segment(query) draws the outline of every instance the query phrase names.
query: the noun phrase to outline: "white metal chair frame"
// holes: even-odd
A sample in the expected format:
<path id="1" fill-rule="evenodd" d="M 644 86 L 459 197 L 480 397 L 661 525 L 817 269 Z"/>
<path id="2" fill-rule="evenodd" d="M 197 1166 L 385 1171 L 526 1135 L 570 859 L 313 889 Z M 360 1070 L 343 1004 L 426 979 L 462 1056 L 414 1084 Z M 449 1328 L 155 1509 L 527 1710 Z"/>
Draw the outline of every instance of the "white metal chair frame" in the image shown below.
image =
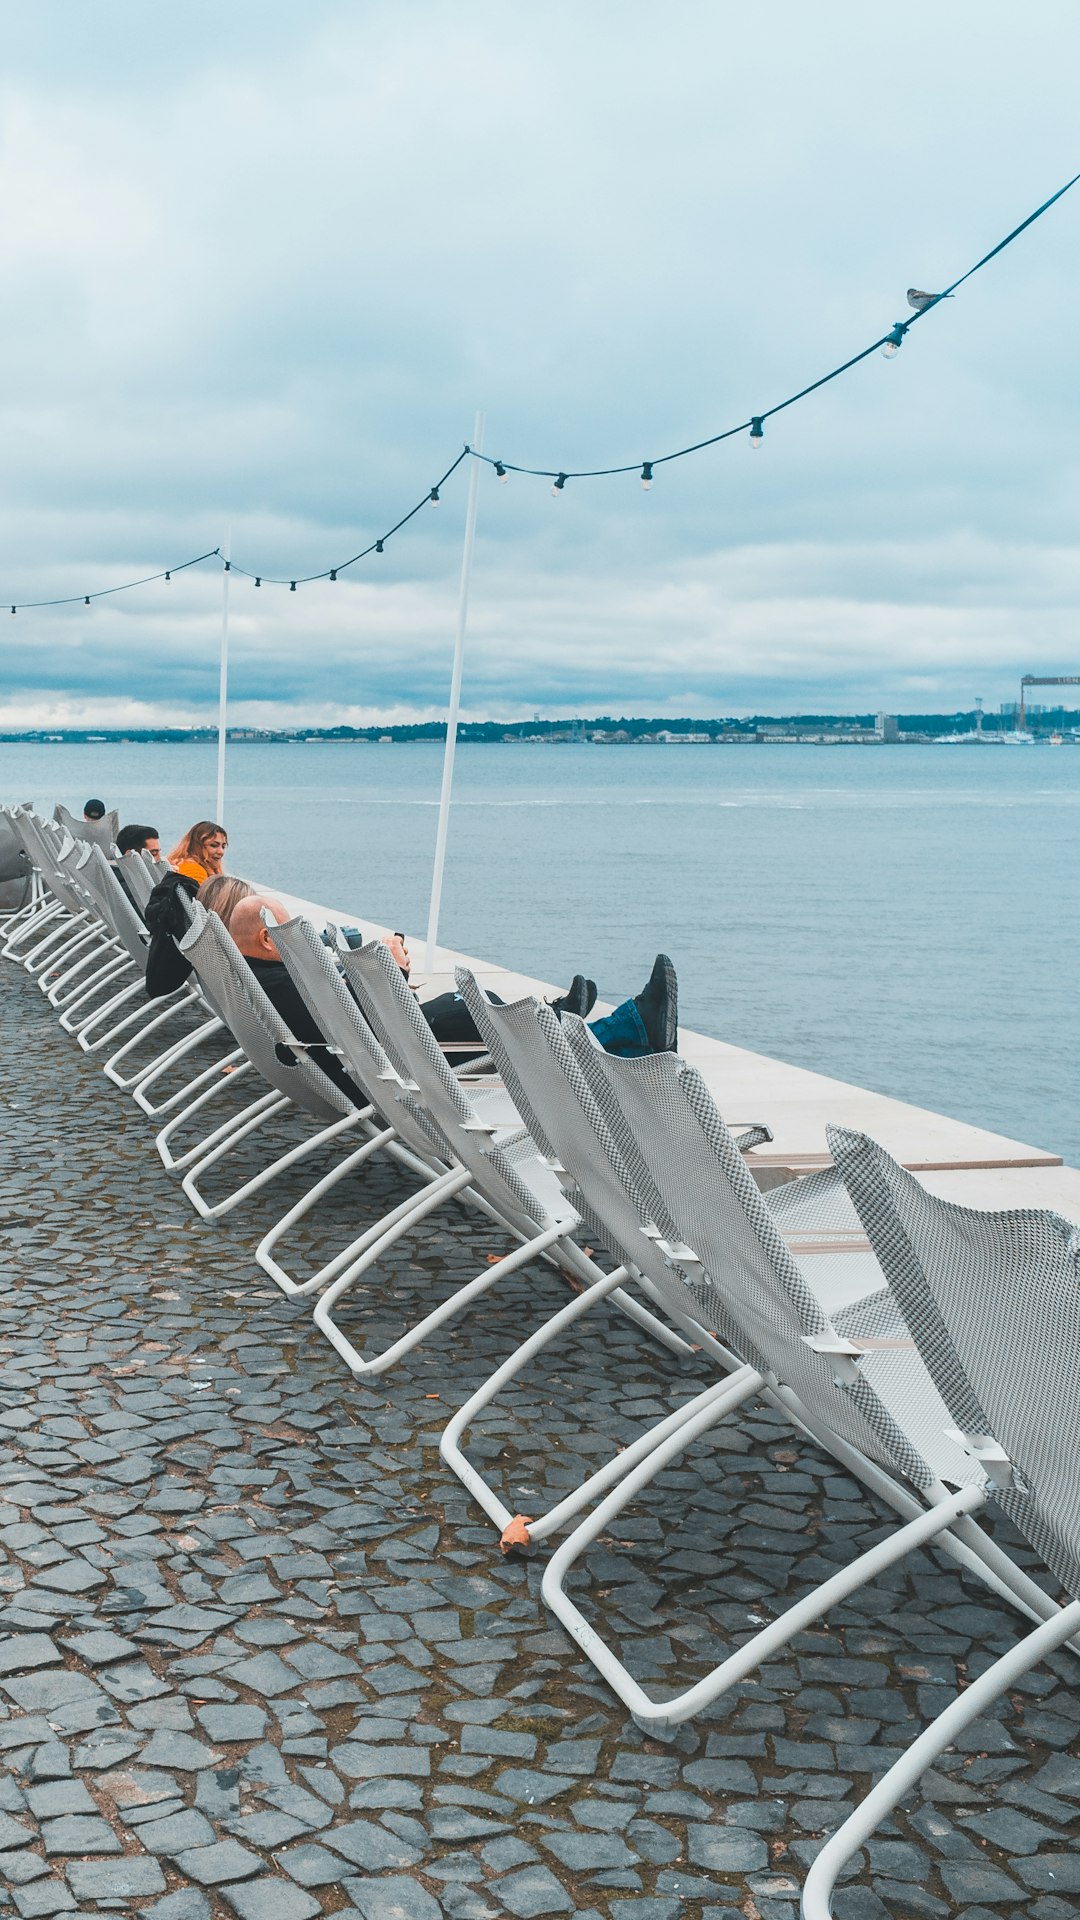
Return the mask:
<path id="1" fill-rule="evenodd" d="M 542 1581 L 543 1597 L 639 1722 L 662 1735 L 714 1701 L 810 1622 L 894 1563 L 932 1538 L 1031 1618 L 1058 1611 L 1044 1593 L 969 1518 L 988 1498 L 982 1470 L 957 1446 L 945 1446 L 958 1487 L 944 1486 L 870 1383 L 871 1361 L 883 1378 L 891 1352 L 911 1348 L 910 1340 L 872 1334 L 862 1341 L 845 1338 L 827 1316 L 785 1244 L 698 1074 L 668 1059 L 653 1062 L 652 1075 L 671 1076 L 700 1130 L 718 1180 L 726 1184 L 760 1256 L 751 1271 L 764 1293 L 772 1273 L 775 1300 L 804 1330 L 787 1343 L 787 1366 L 759 1350 L 758 1338 L 772 1345 L 766 1309 L 756 1335 L 748 1322 L 737 1345 L 749 1364 L 687 1420 L 668 1423 L 668 1431 L 616 1485 L 551 1558 Z M 906 1523 L 778 1618 L 700 1681 L 668 1701 L 653 1700 L 591 1627 L 564 1589 L 565 1576 L 590 1544 L 661 1469 L 718 1421 L 759 1393 L 781 1405 L 898 1510 Z M 731 1263 L 740 1251 L 699 1241 L 696 1253 L 687 1243 L 687 1194 L 654 1191 L 647 1197 L 673 1239 L 671 1260 L 701 1272 L 693 1292 L 712 1289 L 718 1297 L 718 1324 L 726 1329 L 746 1306 L 730 1293 Z M 672 1140 L 677 1108 L 669 1103 L 655 1121 Z M 648 1167 L 649 1139 L 639 1136 L 635 1182 Z M 902 1472 L 922 1497 L 916 1500 L 881 1468 Z M 607 1060 L 607 1071 L 633 1074 L 643 1063 Z M 691 1135 L 678 1133 L 678 1155 L 689 1161 Z M 708 1208 L 696 1224 L 708 1230 Z"/>
<path id="2" fill-rule="evenodd" d="M 382 941 L 372 941 L 345 956 L 344 973 L 387 1059 L 379 1084 L 392 1093 L 399 1125 L 406 1116 L 438 1145 L 447 1169 L 387 1223 L 365 1236 L 366 1245 L 325 1291 L 315 1308 L 314 1320 L 356 1374 L 383 1371 L 443 1323 L 522 1266 L 545 1255 L 586 1285 L 603 1275 L 570 1239 L 580 1220 L 576 1210 L 565 1205 L 557 1185 L 547 1176 L 543 1196 L 529 1176 L 529 1162 L 537 1159 L 536 1149 L 518 1124 L 507 1125 L 505 1110 L 496 1121 L 472 1103 L 449 1067 L 397 965 Z M 392 1244 L 453 1198 L 476 1206 L 521 1244 L 456 1290 L 378 1355 L 363 1355 L 332 1317 L 337 1302 Z M 686 1344 L 626 1295 L 620 1295 L 620 1303 L 655 1336 L 685 1353 Z"/>
<path id="3" fill-rule="evenodd" d="M 988 1493 L 1025 1532 L 1073 1597 L 1080 1593 L 1080 1510 L 1076 1494 L 1075 1467 L 1080 1434 L 1080 1229 L 1052 1213 L 1020 1210 L 979 1213 L 935 1198 L 866 1135 L 830 1128 L 831 1149 L 915 1341 L 957 1424 L 957 1437 L 986 1466 Z M 802 1901 L 803 1920 L 832 1920 L 832 1894 L 842 1869 L 945 1749 L 1036 1664 L 1080 1634 L 1080 1602 L 1075 1597 L 977 1677 L 913 1742 L 818 1853 L 807 1876 Z"/>

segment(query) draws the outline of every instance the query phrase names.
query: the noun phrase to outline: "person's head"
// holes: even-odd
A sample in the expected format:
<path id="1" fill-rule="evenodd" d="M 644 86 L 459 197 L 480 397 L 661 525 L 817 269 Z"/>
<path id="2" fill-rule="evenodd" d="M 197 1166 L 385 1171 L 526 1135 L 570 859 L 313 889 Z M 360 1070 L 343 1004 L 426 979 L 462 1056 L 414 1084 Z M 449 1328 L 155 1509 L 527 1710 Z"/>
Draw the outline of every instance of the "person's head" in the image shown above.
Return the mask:
<path id="1" fill-rule="evenodd" d="M 263 910 L 268 910 L 274 922 L 280 926 L 290 918 L 289 911 L 275 898 L 250 892 L 248 896 L 238 901 L 234 907 L 228 925 L 228 929 L 236 945 L 246 958 L 260 960 L 279 960 L 280 955 L 271 933 L 262 918 Z"/>
<path id="2" fill-rule="evenodd" d="M 158 829 L 147 825 L 133 824 L 121 828 L 116 839 L 116 846 L 121 855 L 146 851 L 156 858 L 160 858 L 161 849 Z"/>
<path id="3" fill-rule="evenodd" d="M 242 879 L 234 876 L 216 875 L 203 882 L 199 889 L 198 899 L 207 911 L 215 913 L 231 931 L 236 905 L 255 894 L 254 886 Z"/>
<path id="4" fill-rule="evenodd" d="M 224 854 L 228 844 L 227 835 L 223 826 L 210 820 L 203 820 L 195 823 L 177 844 L 168 856 L 170 863 L 174 865 L 183 860 L 194 861 L 204 867 L 209 875 L 215 875 L 221 872 Z"/>
<path id="5" fill-rule="evenodd" d="M 90 821 L 98 821 L 104 818 L 106 810 L 104 802 L 96 798 L 91 798 L 84 803 L 84 819 Z"/>

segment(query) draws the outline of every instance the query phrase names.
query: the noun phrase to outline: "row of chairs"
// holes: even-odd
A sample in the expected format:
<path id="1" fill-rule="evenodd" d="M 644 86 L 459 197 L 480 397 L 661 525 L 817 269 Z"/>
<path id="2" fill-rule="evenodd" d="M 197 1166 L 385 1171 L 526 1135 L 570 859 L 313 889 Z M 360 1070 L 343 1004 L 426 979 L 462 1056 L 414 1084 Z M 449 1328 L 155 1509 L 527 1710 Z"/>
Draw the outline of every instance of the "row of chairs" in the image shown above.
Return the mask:
<path id="1" fill-rule="evenodd" d="M 283 1024 L 219 919 L 190 900 L 176 944 L 194 973 L 164 1004 L 143 997 L 147 930 L 138 912 L 160 875 L 146 859 L 110 860 L 21 808 L 6 817 L 35 864 L 34 898 L 7 923 L 2 952 L 33 974 L 84 1051 L 103 1053 L 106 1074 L 158 1121 L 157 1150 L 203 1218 L 226 1215 L 313 1154 L 340 1143 L 343 1153 L 263 1235 L 254 1257 L 285 1294 L 313 1299 L 313 1321 L 357 1376 L 383 1372 L 452 1316 L 531 1261 L 553 1264 L 575 1290 L 455 1413 L 441 1439 L 441 1455 L 490 1518 L 507 1550 L 565 1535 L 544 1567 L 543 1599 L 642 1727 L 663 1736 L 719 1699 L 834 1606 L 930 1541 L 1036 1623 L 1036 1630 L 972 1684 L 887 1773 L 818 1856 L 803 1889 L 806 1920 L 827 1920 L 838 1874 L 941 1751 L 1027 1668 L 1080 1635 L 1080 1306 L 1078 1229 L 1049 1211 L 978 1212 L 939 1201 L 864 1134 L 830 1128 L 833 1168 L 761 1193 L 744 1155 L 768 1130 L 729 1131 L 701 1075 L 671 1053 L 630 1060 L 603 1053 L 585 1024 L 531 999 L 498 1005 L 465 969 L 456 978 L 489 1054 L 483 1064 L 452 1069 L 387 948 L 376 940 L 340 953 L 301 918 L 273 928 L 274 943 L 328 1046 L 370 1099 L 355 1107 Z M 783 1412 L 896 1513 L 892 1530 L 734 1649 L 712 1672 L 665 1699 L 653 1698 L 584 1616 L 566 1585 L 573 1567 L 627 1505 L 699 1436 L 762 1399 Z M 716 1378 L 535 1517 L 515 1513 L 463 1449 L 467 1430 L 528 1365 L 606 1301 L 677 1355 L 705 1354 Z M 359 1284 L 395 1244 L 451 1201 L 476 1210 L 514 1244 L 378 1352 L 358 1343 Z M 382 1154 L 405 1176 L 406 1196 L 309 1273 L 289 1271 L 285 1242 L 329 1190 Z M 297 1112 L 315 1128 L 222 1196 L 208 1174 L 269 1121 Z M 977 1522 L 992 1502 L 1020 1528 L 1069 1599 L 1061 1606 Z M 183 1031 L 161 1048 L 161 1027 L 180 1018 Z M 213 1045 L 213 1062 L 170 1088 Z M 355 1314 L 346 1332 L 337 1310 L 347 1295 Z"/>

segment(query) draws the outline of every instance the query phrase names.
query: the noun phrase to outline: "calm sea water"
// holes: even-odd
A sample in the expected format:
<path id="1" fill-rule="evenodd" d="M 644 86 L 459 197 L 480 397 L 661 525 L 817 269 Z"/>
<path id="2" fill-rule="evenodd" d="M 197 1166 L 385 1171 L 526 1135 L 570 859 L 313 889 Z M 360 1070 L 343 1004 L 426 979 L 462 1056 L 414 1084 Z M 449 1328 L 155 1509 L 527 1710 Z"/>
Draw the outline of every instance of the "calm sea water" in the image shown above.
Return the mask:
<path id="1" fill-rule="evenodd" d="M 717 1036 L 997 1129 L 1080 1162 L 1076 957 L 1080 947 L 1080 751 L 1069 749 L 519 746 L 460 747 L 440 934 L 445 943 L 557 981 L 586 970 L 613 1001 L 641 984 L 657 948 L 671 952 L 679 971 L 682 1019 Z M 230 749 L 227 815 L 231 868 L 420 935 L 424 932 L 442 755 L 439 746 L 238 745 Z M 0 795 L 77 808 L 90 793 L 160 827 L 168 845 L 192 819 L 213 812 L 215 758 L 212 746 L 60 746 L 0 745 Z"/>

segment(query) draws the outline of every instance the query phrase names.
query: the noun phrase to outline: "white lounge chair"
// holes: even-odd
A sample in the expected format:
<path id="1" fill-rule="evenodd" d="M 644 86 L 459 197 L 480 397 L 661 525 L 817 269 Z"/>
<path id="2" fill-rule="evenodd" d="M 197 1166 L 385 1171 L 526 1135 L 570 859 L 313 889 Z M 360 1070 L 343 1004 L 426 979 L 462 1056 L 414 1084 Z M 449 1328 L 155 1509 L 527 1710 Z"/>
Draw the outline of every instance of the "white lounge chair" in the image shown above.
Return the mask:
<path id="1" fill-rule="evenodd" d="M 986 1500 L 983 1469 L 947 1432 L 948 1418 L 939 1394 L 914 1348 L 871 1256 L 847 1251 L 814 1259 L 814 1277 L 794 1258 L 764 1196 L 759 1192 L 699 1073 L 666 1054 L 631 1061 L 604 1055 L 580 1026 L 577 1047 L 594 1051 L 593 1072 L 607 1076 L 620 1129 L 617 1141 L 638 1197 L 648 1206 L 673 1263 L 686 1274 L 703 1315 L 728 1333 L 747 1366 L 715 1400 L 651 1450 L 556 1551 L 543 1575 L 544 1598 L 642 1725 L 663 1733 L 705 1708 L 804 1628 L 905 1555 L 933 1539 L 1032 1618 L 1045 1617 L 1053 1603 L 969 1518 Z M 695 1438 L 757 1393 L 786 1408 L 797 1422 L 893 1506 L 907 1522 L 737 1649 L 708 1676 L 666 1701 L 653 1700 L 586 1621 L 563 1584 L 580 1555 L 642 1488 Z"/>
<path id="2" fill-rule="evenodd" d="M 372 941 L 343 958 L 344 973 L 385 1054 L 386 1068 L 379 1085 L 392 1090 L 400 1111 L 410 1116 L 436 1148 L 446 1170 L 346 1268 L 319 1299 L 314 1320 L 356 1373 L 383 1371 L 445 1321 L 523 1265 L 544 1255 L 583 1286 L 607 1278 L 573 1241 L 580 1218 L 501 1091 L 471 1099 L 452 1072 L 396 962 L 382 941 Z M 459 1288 L 379 1354 L 363 1355 L 332 1317 L 337 1302 L 392 1244 L 428 1215 L 455 1198 L 476 1205 L 521 1244 Z M 629 1296 L 620 1293 L 619 1305 L 667 1344 L 685 1353 L 687 1344 Z"/>
<path id="3" fill-rule="evenodd" d="M 1029 1210 L 982 1212 L 940 1201 L 865 1135 L 834 1127 L 829 1135 L 832 1152 L 912 1336 L 951 1416 L 958 1442 L 978 1465 L 984 1495 L 1001 1508 L 1034 1545 L 1048 1569 L 1072 1598 L 1069 1603 L 976 1678 L 905 1751 L 818 1854 L 803 1891 L 803 1920 L 831 1920 L 833 1890 L 840 1872 L 946 1748 L 1037 1663 L 1080 1633 L 1080 1494 L 1076 1469 L 1080 1454 L 1080 1227 L 1052 1213 Z"/>

